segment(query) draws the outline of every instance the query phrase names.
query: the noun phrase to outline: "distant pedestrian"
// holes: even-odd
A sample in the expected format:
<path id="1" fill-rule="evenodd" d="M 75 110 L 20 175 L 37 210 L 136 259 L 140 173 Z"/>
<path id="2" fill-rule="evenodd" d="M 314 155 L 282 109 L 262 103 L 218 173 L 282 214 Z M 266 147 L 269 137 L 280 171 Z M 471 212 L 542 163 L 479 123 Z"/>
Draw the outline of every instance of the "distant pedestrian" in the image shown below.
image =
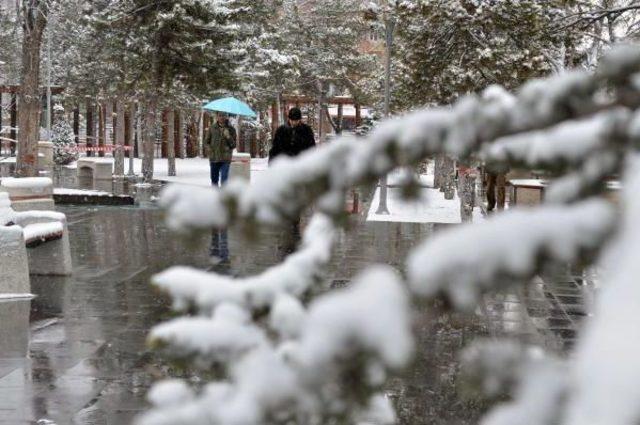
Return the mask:
<path id="1" fill-rule="evenodd" d="M 210 128 L 205 138 L 205 143 L 208 147 L 209 151 L 211 181 L 213 186 L 221 186 L 226 182 L 228 178 L 233 151 L 236 147 L 236 130 L 230 125 L 227 114 L 218 112 L 216 116 L 216 121 Z"/>
<path id="2" fill-rule="evenodd" d="M 509 167 L 501 164 L 490 164 L 485 167 L 486 175 L 486 181 L 487 211 L 493 211 L 497 205 L 498 210 L 503 210 L 505 206 L 506 196 L 506 175 L 509 171 Z"/>
<path id="3" fill-rule="evenodd" d="M 295 107 L 289 110 L 288 117 L 288 123 L 279 127 L 276 131 L 274 137 L 271 150 L 269 152 L 269 162 L 280 155 L 286 155 L 291 157 L 295 157 L 305 150 L 312 148 L 316 145 L 313 131 L 310 126 L 302 122 L 302 114 L 299 108 Z"/>

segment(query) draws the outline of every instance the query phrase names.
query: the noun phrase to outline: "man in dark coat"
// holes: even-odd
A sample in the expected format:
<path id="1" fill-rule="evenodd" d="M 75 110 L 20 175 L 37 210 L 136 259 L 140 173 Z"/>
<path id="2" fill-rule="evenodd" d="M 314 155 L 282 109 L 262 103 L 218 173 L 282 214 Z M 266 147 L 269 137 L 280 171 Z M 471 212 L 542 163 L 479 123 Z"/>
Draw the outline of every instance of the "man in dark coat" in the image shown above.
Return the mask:
<path id="1" fill-rule="evenodd" d="M 302 152 L 316 145 L 313 131 L 311 127 L 302 122 L 302 114 L 299 108 L 295 107 L 289 110 L 288 117 L 288 124 L 280 126 L 276 131 L 273 141 L 271 150 L 269 152 L 269 162 L 279 155 L 285 155 L 293 157 L 297 156 Z"/>

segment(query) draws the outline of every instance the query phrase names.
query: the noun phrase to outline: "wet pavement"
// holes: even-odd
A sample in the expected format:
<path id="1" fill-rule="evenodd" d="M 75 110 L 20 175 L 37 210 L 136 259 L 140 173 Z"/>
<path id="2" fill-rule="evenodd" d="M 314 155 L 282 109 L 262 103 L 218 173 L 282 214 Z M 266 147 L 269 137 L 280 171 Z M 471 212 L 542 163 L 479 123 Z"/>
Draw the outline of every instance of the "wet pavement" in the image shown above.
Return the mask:
<path id="1" fill-rule="evenodd" d="M 144 398 L 150 383 L 174 372 L 144 346 L 146 335 L 153 325 L 169 317 L 168 300 L 149 286 L 149 276 L 172 265 L 183 264 L 238 275 L 254 274 L 280 261 L 292 243 L 276 231 L 268 232 L 258 245 L 247 245 L 235 231 L 210 233 L 188 244 L 170 234 L 164 226 L 161 211 L 154 208 L 66 206 L 58 208 L 68 216 L 75 275 L 66 278 L 32 277 L 33 301 L 0 302 L 0 425 L 35 424 L 91 424 L 96 425 L 129 424 L 136 415 L 147 407 Z M 469 314 L 444 314 L 435 306 L 424 306 L 416 318 L 419 351 L 414 365 L 400 378 L 390 383 L 389 394 L 397 404 L 401 424 L 475 424 L 484 406 L 459 395 L 457 352 L 478 336 L 510 336 L 547 347 L 563 354 L 573 343 L 582 318 L 588 314 L 592 284 L 589 276 L 558 269 L 524 289 L 486 297 L 476 312 Z M 327 287 L 343 287 L 360 270 L 368 264 L 379 262 L 401 267 L 406 254 L 414 245 L 447 225 L 396 223 L 366 223 L 358 216 L 349 232 L 340 236 L 333 262 L 328 272 Z M 213 266 L 210 254 L 221 257 L 223 261 Z"/>

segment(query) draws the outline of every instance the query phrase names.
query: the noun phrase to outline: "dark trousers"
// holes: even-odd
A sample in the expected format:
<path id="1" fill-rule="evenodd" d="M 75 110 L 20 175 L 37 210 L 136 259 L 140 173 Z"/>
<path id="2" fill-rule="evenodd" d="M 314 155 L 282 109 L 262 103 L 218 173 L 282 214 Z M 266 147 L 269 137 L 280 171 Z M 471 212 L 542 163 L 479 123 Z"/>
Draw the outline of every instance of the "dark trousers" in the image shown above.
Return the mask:
<path id="1" fill-rule="evenodd" d="M 230 161 L 210 161 L 210 167 L 211 181 L 213 186 L 221 186 L 227 181 L 229 173 L 230 167 Z"/>
<path id="2" fill-rule="evenodd" d="M 210 256 L 215 257 L 221 261 L 228 261 L 229 259 L 228 238 L 228 234 L 227 230 L 216 230 L 218 229 L 212 231 L 212 236 L 209 253 L 210 253 Z"/>
<path id="3" fill-rule="evenodd" d="M 506 176 L 505 174 L 501 174 L 487 173 L 487 201 L 488 203 L 487 208 L 490 212 L 495 208 L 497 202 L 498 209 L 504 209 L 505 204 Z"/>

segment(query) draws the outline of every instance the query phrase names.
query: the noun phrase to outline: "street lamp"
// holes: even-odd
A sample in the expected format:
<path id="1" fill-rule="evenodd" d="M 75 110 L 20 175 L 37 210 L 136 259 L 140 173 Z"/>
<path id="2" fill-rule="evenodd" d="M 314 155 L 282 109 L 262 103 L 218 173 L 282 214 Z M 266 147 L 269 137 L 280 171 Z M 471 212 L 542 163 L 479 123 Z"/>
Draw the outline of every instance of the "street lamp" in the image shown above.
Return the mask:
<path id="1" fill-rule="evenodd" d="M 391 67 L 391 60 L 393 41 L 393 34 L 396 22 L 396 19 L 388 7 L 381 14 L 376 10 L 369 9 L 365 13 L 365 18 L 372 20 L 378 20 L 381 16 L 385 26 L 385 86 L 384 109 L 384 115 L 387 119 L 390 115 L 390 89 Z M 376 214 L 389 214 L 387 203 L 388 193 L 388 189 L 387 174 L 379 180 L 380 192 L 379 202 Z"/>

